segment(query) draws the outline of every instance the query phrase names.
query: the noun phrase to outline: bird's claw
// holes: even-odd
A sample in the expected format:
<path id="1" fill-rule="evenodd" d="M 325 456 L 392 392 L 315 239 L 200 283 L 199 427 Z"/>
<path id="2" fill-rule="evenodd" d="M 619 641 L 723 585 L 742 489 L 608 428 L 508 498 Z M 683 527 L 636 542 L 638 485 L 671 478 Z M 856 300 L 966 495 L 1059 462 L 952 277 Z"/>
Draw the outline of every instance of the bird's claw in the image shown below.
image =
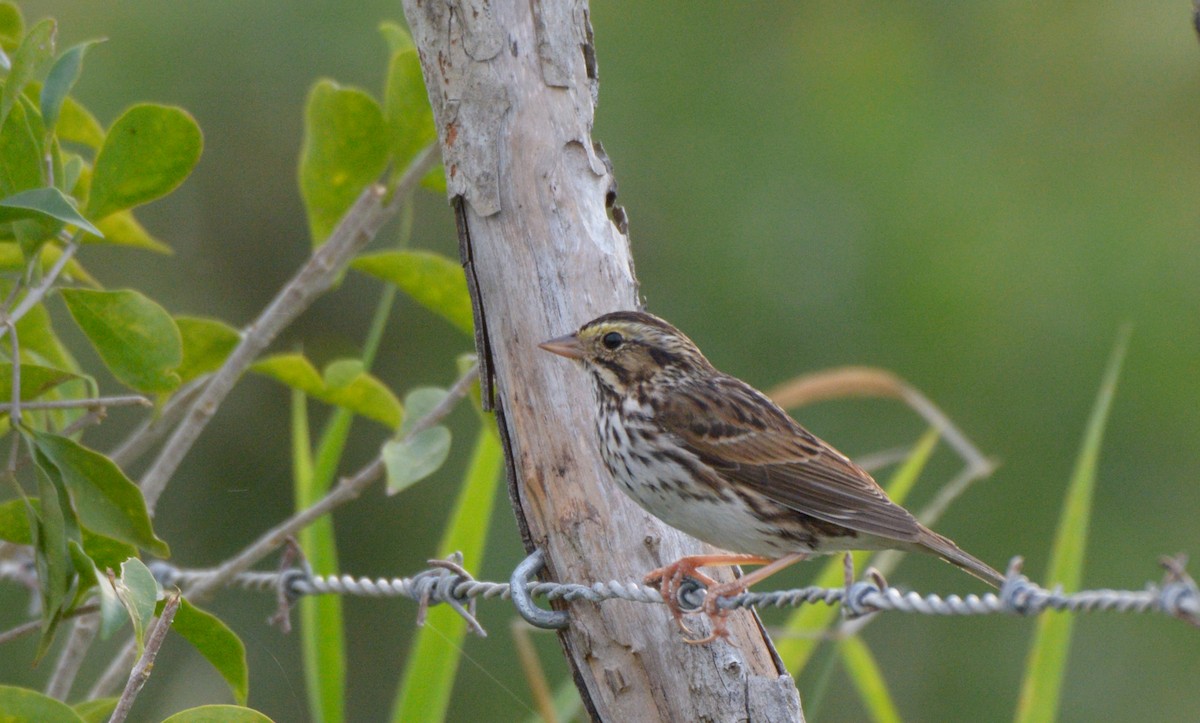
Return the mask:
<path id="1" fill-rule="evenodd" d="M 671 564 L 653 570 L 644 577 L 643 584 L 657 588 L 675 622 L 683 633 L 686 642 L 695 644 L 706 643 L 725 635 L 723 622 L 718 624 L 714 617 L 714 632 L 703 639 L 695 639 L 696 633 L 687 626 L 684 620 L 684 610 L 680 604 L 679 595 L 689 579 L 702 587 L 711 589 L 717 582 L 697 570 L 697 565 L 686 557 Z M 708 612 L 707 595 L 704 611 Z"/>

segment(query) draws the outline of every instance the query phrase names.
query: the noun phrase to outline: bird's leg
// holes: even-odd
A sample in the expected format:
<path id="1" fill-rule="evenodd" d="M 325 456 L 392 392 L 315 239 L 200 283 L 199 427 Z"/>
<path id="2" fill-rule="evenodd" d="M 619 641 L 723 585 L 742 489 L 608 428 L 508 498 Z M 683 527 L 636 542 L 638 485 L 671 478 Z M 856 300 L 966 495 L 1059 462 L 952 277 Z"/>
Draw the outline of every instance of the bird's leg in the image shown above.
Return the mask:
<path id="1" fill-rule="evenodd" d="M 793 553 L 773 561 L 763 558 L 755 558 L 751 560 L 741 560 L 746 564 L 765 564 L 761 568 L 727 583 L 711 586 L 707 589 L 704 607 L 704 611 L 712 622 L 712 631 L 708 637 L 697 640 L 687 640 L 688 643 L 699 644 L 711 642 L 719 638 L 727 636 L 726 619 L 731 610 L 718 607 L 718 603 L 721 598 L 745 592 L 752 585 L 761 581 L 787 567 L 808 558 L 807 553 Z"/>
<path id="2" fill-rule="evenodd" d="M 676 623 L 686 636 L 695 635 L 683 622 L 683 613 L 678 602 L 678 593 L 686 578 L 691 578 L 708 588 L 718 586 L 717 581 L 697 570 L 700 566 L 731 564 L 763 564 L 767 560 L 749 555 L 724 554 L 686 556 L 673 563 L 653 570 L 644 577 L 644 584 L 658 587 L 663 600 Z"/>
<path id="3" fill-rule="evenodd" d="M 728 610 L 709 611 L 707 601 L 713 599 L 713 591 L 727 587 L 696 569 L 703 566 L 744 564 L 751 565 L 767 565 L 764 570 L 770 567 L 771 560 L 760 556 L 724 553 L 717 554 L 686 556 L 673 563 L 654 570 L 644 577 L 644 585 L 657 585 L 664 601 L 676 622 L 685 635 L 690 636 L 695 634 L 683 623 L 683 612 L 679 606 L 677 598 L 678 592 L 685 579 L 690 577 L 704 585 L 707 589 L 705 611 L 709 613 L 714 625 L 714 634 L 702 640 L 684 639 L 690 643 L 708 642 L 724 634 L 724 616 L 728 614 Z M 749 577 L 744 577 L 732 584 L 740 582 Z M 719 627 L 720 635 L 715 632 Z"/>

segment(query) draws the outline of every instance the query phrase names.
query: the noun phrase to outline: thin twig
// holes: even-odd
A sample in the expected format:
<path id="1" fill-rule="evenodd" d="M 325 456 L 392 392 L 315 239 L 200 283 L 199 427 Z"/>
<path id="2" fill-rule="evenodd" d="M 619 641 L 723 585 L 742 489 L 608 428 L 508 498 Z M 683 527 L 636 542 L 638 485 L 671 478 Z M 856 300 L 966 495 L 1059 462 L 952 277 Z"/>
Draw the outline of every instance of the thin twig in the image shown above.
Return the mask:
<path id="1" fill-rule="evenodd" d="M 372 239 L 387 220 L 394 214 L 438 157 L 436 146 L 430 145 L 413 160 L 393 189 L 390 203 L 385 203 L 386 189 L 378 185 L 368 186 L 346 212 L 329 238 L 276 296 L 256 320 L 243 331 L 241 341 L 217 371 L 205 383 L 140 483 L 148 509 L 152 515 L 158 499 L 181 462 L 244 371 L 285 327 L 312 303 L 315 298 L 329 288 L 356 253 Z M 130 641 L 116 656 L 91 689 L 90 698 L 106 695 L 119 683 L 122 672 L 132 661 L 134 650 Z M 153 427 L 133 437 L 117 451 L 120 463 L 135 452 L 140 454 Z M 246 566 L 252 565 L 280 544 L 291 531 L 278 538 L 270 537 Z M 363 486 L 383 472 L 382 462 L 377 460 L 359 474 L 372 473 Z M 294 529 L 299 529 L 312 522 L 307 519 Z M 341 492 L 344 482 L 329 494 Z M 221 567 L 231 566 L 233 559 Z"/>
<path id="2" fill-rule="evenodd" d="M 992 472 L 991 466 L 974 468 L 969 461 L 967 466 L 953 479 L 941 487 L 935 497 L 915 516 L 924 526 L 932 526 L 939 520 L 952 503 L 968 489 L 974 481 Z M 895 550 L 886 550 L 879 553 L 871 562 L 871 566 L 883 576 L 888 576 L 899 564 L 905 553 Z M 837 636 L 847 636 L 857 634 L 873 620 L 873 615 L 858 618 L 844 619 L 838 623 Z"/>
<path id="3" fill-rule="evenodd" d="M 103 407 L 98 407 L 90 410 L 85 414 L 76 419 L 60 430 L 59 434 L 63 436 L 69 436 L 81 430 L 94 424 L 98 424 L 104 420 L 107 416 L 107 409 Z"/>
<path id="4" fill-rule="evenodd" d="M 18 305 L 9 313 L 4 315 L 6 320 L 14 325 L 37 304 L 41 302 L 57 280 L 63 269 L 79 248 L 83 233 L 79 230 L 64 248 L 56 262 L 37 285 L 26 294 Z M 6 324 L 0 327 L 0 339 L 9 331 L 10 326 Z"/>
<path id="5" fill-rule="evenodd" d="M 967 463 L 968 480 L 985 477 L 991 474 L 995 468 L 995 463 L 983 454 L 944 412 L 919 390 L 906 382 L 902 382 L 901 394 L 905 402 L 939 430 L 942 436 L 959 454 Z"/>
<path id="6" fill-rule="evenodd" d="M 42 620 L 32 620 L 0 633 L 0 645 L 37 631 L 41 628 Z M 70 612 L 66 613 L 63 617 L 68 618 L 92 613 L 99 611 L 99 605 L 95 604 L 89 604 L 78 608 Z"/>
<path id="7" fill-rule="evenodd" d="M 78 617 L 73 623 L 70 633 L 57 661 L 55 668 L 45 688 L 45 695 L 61 700 L 67 699 L 85 657 L 99 630 L 100 617 L 98 613 Z"/>
<path id="8" fill-rule="evenodd" d="M 910 446 L 899 446 L 888 449 L 878 451 L 859 456 L 855 456 L 853 461 L 859 466 L 871 473 L 906 460 L 912 455 L 914 449 Z"/>
<path id="9" fill-rule="evenodd" d="M 288 539 L 324 515 L 348 501 L 355 498 L 371 483 L 382 475 L 385 467 L 381 457 L 377 457 L 350 477 L 343 479 L 322 498 L 306 509 L 302 510 L 262 535 L 237 555 L 216 568 L 209 577 L 186 590 L 189 600 L 200 601 L 224 585 L 237 574 L 248 569 L 275 550 Z M 403 439 L 409 440 L 419 433 L 434 426 L 444 419 L 464 396 L 477 377 L 478 367 L 474 365 L 458 379 L 441 402 L 410 426 Z"/>
<path id="10" fill-rule="evenodd" d="M 4 326 L 12 332 L 10 337 L 11 345 L 12 370 L 11 401 L 8 405 L 11 419 L 12 427 L 19 427 L 21 423 L 21 405 L 20 368 L 20 353 L 17 333 L 15 327 L 15 323 L 10 319 L 6 319 Z"/>
<path id="11" fill-rule="evenodd" d="M 330 237 L 276 296 L 263 312 L 243 333 L 241 341 L 208 383 L 141 480 L 141 485 L 148 509 L 152 513 L 163 490 L 187 453 L 245 370 L 295 318 L 332 285 L 355 254 L 369 242 L 400 205 L 399 201 L 385 202 L 386 189 L 378 184 L 365 189 L 339 223 Z M 439 154 L 431 144 L 412 162 L 396 186 L 391 198 L 404 199 L 435 162 Z"/>
<path id="12" fill-rule="evenodd" d="M 20 489 L 19 485 L 16 481 L 16 472 L 19 466 L 19 460 L 20 456 L 22 435 L 16 434 L 10 435 L 10 448 L 8 460 L 5 469 L 6 476 Z"/>
<path id="13" fill-rule="evenodd" d="M 0 403 L 0 413 L 13 411 L 18 406 L 24 410 L 47 410 L 81 408 L 92 409 L 107 407 L 117 407 L 132 406 L 153 407 L 153 402 L 149 398 L 139 395 L 116 395 L 118 396 L 74 399 L 31 401 L 23 401 L 19 405 L 12 403 Z"/>
<path id="14" fill-rule="evenodd" d="M 968 469 L 976 476 L 985 476 L 991 472 L 994 466 L 940 408 L 914 386 L 890 371 L 869 367 L 848 366 L 836 368 L 799 376 L 770 390 L 768 396 L 786 409 L 826 400 L 855 396 L 899 399 L 936 427 L 945 439 L 965 461 Z"/>
<path id="15" fill-rule="evenodd" d="M 40 620 L 32 620 L 0 633 L 0 646 L 11 641 L 32 633 L 40 629 L 42 624 Z"/>
<path id="16" fill-rule="evenodd" d="M 337 507 L 355 498 L 371 483 L 383 475 L 385 467 L 381 457 L 377 457 L 351 476 L 344 478 L 317 502 L 264 533 L 241 552 L 187 587 L 186 591 L 189 601 L 199 603 L 271 553 L 291 537 Z M 478 375 L 478 366 L 474 365 L 451 386 L 443 400 L 411 426 L 403 439 L 407 440 L 442 421 L 465 395 Z M 89 692 L 89 699 L 108 695 L 121 679 L 122 673 L 132 661 L 134 650 L 130 641 L 116 656 Z"/>
<path id="17" fill-rule="evenodd" d="M 148 638 L 142 655 L 134 666 L 124 690 L 110 718 L 108 723 L 121 723 L 126 719 L 137 696 L 150 676 L 157 653 L 161 647 L 182 599 L 180 594 L 176 593 L 167 599 L 163 611 Z"/>
<path id="18" fill-rule="evenodd" d="M 151 414 L 136 428 L 125 439 L 109 456 L 118 466 L 124 468 L 130 463 L 136 460 L 170 432 L 181 419 L 209 379 L 210 375 L 204 375 L 191 381 L 175 392 L 161 410 L 156 414 Z"/>

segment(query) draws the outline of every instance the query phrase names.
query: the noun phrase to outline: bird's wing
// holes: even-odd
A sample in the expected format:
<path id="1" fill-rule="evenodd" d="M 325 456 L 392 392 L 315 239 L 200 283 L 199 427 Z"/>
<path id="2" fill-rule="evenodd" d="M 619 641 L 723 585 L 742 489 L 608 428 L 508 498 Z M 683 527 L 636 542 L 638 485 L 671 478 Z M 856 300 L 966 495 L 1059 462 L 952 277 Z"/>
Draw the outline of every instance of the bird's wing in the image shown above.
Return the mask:
<path id="1" fill-rule="evenodd" d="M 688 450 L 732 480 L 739 482 L 777 503 L 819 519 L 865 533 L 903 541 L 917 541 L 922 528 L 911 514 L 891 501 L 869 474 L 800 425 L 761 393 L 737 379 L 724 375 L 674 389 L 658 418 L 661 425 L 680 440 Z"/>

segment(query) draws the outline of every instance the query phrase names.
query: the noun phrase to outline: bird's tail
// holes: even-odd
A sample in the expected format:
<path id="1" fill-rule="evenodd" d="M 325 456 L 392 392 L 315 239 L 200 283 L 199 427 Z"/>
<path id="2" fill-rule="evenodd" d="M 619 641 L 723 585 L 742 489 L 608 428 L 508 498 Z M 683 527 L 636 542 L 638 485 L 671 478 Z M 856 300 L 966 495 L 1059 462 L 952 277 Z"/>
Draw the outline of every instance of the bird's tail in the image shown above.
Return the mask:
<path id="1" fill-rule="evenodd" d="M 922 528 L 921 534 L 917 542 L 918 546 L 937 555 L 974 576 L 996 587 L 1000 586 L 1006 578 L 990 566 L 959 548 L 954 542 L 926 528 Z"/>

